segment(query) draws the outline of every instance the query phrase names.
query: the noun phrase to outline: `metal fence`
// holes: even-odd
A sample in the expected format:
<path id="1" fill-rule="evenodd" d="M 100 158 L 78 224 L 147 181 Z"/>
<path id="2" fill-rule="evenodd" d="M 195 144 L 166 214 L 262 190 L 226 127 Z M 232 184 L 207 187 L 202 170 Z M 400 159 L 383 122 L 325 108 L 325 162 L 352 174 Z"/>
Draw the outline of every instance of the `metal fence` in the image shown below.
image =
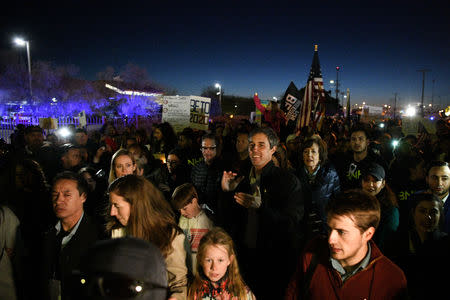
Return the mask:
<path id="1" fill-rule="evenodd" d="M 86 128 L 88 132 L 98 130 L 107 122 L 115 127 L 120 134 L 126 127 L 134 126 L 137 128 L 144 128 L 148 130 L 151 129 L 152 123 L 161 123 L 161 116 L 138 116 L 127 118 L 110 118 L 94 116 L 86 116 Z M 40 117 L 25 117 L 13 119 L 4 119 L 0 120 L 0 139 L 2 139 L 9 143 L 11 142 L 10 137 L 16 128 L 17 125 L 22 124 L 25 126 L 40 125 L 39 121 Z M 61 128 L 70 125 L 74 125 L 75 127 L 79 127 L 79 119 L 76 117 L 59 117 L 57 120 L 57 128 Z M 56 129 L 44 130 L 45 134 L 53 133 Z"/>

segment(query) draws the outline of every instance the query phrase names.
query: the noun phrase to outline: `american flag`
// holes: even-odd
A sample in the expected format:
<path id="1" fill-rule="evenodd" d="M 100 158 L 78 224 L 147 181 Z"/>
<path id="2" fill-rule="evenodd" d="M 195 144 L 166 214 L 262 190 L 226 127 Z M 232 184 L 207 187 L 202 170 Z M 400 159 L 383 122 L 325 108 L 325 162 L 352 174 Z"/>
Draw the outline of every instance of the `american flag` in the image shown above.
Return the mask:
<path id="1" fill-rule="evenodd" d="M 301 111 L 297 126 L 300 129 L 305 126 L 309 126 L 314 128 L 319 127 L 319 129 L 325 115 L 325 110 L 326 106 L 325 101 L 325 93 L 323 87 L 323 81 L 318 54 L 318 48 L 316 44 L 312 63 L 311 68 L 306 87 L 302 103 Z"/>

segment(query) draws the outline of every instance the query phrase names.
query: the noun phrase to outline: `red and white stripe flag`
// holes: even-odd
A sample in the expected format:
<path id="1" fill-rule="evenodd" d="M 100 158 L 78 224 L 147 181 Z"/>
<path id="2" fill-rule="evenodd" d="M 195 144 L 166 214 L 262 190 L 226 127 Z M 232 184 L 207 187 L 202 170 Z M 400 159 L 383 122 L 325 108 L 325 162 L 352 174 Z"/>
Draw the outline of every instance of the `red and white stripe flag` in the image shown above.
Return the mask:
<path id="1" fill-rule="evenodd" d="M 323 82 L 318 55 L 317 45 L 315 45 L 315 50 L 313 60 L 304 95 L 300 115 L 298 119 L 297 128 L 300 129 L 305 126 L 309 126 L 314 128 L 318 125 L 320 125 L 321 121 L 325 115 L 325 110 L 326 106 L 325 99 L 325 93 L 323 87 Z"/>

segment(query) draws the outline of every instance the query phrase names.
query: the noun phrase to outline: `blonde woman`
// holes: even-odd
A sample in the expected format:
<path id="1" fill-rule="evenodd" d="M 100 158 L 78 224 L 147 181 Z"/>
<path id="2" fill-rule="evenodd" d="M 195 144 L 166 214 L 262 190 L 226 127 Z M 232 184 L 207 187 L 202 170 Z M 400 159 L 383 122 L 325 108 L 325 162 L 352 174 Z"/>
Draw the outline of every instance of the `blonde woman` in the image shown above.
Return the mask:
<path id="1" fill-rule="evenodd" d="M 116 179 L 125 175 L 131 174 L 135 174 L 136 168 L 136 163 L 134 157 L 128 150 L 124 149 L 119 149 L 113 154 L 111 161 L 108 183 L 112 183 Z"/>

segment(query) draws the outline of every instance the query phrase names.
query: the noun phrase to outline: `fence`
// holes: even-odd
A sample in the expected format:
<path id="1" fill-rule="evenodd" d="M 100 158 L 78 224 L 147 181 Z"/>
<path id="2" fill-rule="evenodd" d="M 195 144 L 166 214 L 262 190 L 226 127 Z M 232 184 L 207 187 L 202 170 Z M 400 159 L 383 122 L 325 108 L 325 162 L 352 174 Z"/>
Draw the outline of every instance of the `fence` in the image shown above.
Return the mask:
<path id="1" fill-rule="evenodd" d="M 86 118 L 87 123 L 86 128 L 88 132 L 98 130 L 107 122 L 115 127 L 120 134 L 126 127 L 134 126 L 137 128 L 144 128 L 148 130 L 150 129 L 153 123 L 161 123 L 161 115 L 157 116 L 137 116 L 129 118 L 113 118 L 107 119 L 106 117 L 88 116 Z M 39 117 L 23 117 L 14 119 L 0 120 L 0 139 L 2 139 L 9 143 L 11 142 L 10 138 L 17 125 L 21 124 L 25 126 L 35 125 L 39 125 Z M 70 125 L 74 125 L 75 127 L 79 127 L 79 119 L 76 117 L 58 117 L 58 128 L 64 127 Z M 48 134 L 56 131 L 51 129 L 49 130 L 45 130 L 44 133 Z"/>

